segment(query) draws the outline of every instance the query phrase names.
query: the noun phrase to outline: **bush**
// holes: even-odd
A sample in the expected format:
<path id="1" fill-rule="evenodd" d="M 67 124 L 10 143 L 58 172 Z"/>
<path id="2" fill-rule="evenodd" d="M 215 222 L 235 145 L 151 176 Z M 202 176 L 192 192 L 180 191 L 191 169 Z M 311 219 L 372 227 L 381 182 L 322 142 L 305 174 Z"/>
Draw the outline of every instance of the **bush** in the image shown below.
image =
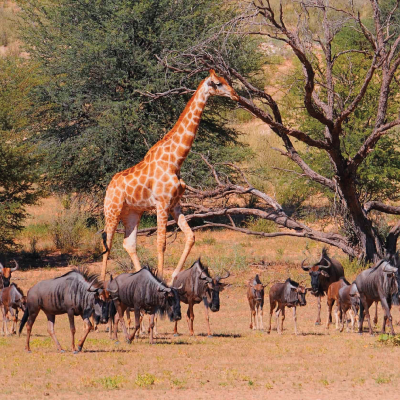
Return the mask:
<path id="1" fill-rule="evenodd" d="M 256 232 L 260 232 L 269 233 L 276 232 L 276 225 L 274 222 L 267 220 L 259 218 L 255 218 L 251 217 L 247 223 L 247 228 L 251 230 Z"/>
<path id="2" fill-rule="evenodd" d="M 63 252 L 70 252 L 78 247 L 83 243 L 83 239 L 87 230 L 87 223 L 88 215 L 75 209 L 69 209 L 61 212 L 50 226 L 50 230 L 52 237 L 52 239 L 57 249 L 61 250 Z"/>

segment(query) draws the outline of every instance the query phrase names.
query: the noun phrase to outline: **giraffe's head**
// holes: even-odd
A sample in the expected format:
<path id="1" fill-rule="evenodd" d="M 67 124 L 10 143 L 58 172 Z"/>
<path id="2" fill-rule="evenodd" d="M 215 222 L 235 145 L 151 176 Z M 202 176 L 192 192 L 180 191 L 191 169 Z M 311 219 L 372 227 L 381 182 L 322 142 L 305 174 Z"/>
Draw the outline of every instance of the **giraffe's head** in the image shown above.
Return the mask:
<path id="1" fill-rule="evenodd" d="M 210 75 L 205 81 L 208 86 L 208 91 L 210 95 L 215 95 L 227 97 L 235 101 L 239 101 L 239 97 L 235 91 L 228 83 L 224 78 L 216 75 L 215 71 L 212 69 L 209 71 Z"/>

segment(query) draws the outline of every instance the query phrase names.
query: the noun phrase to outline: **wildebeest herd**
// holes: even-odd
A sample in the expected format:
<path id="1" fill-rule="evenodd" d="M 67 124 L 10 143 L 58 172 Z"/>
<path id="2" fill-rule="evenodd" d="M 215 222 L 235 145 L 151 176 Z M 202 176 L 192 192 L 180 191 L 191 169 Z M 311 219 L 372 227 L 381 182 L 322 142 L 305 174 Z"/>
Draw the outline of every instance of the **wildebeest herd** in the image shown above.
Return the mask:
<path id="1" fill-rule="evenodd" d="M 68 315 L 72 339 L 72 350 L 76 353 L 82 350 L 86 338 L 93 327 L 93 322 L 105 324 L 110 321 L 110 336 L 117 341 L 118 326 L 121 325 L 126 341 L 131 344 L 140 328 L 144 313 L 150 315 L 149 331 L 150 343 L 153 343 L 155 320 L 159 316 L 167 315 L 174 324 L 174 335 L 178 334 L 177 325 L 181 317 L 181 302 L 188 304 L 187 322 L 190 335 L 194 335 L 194 305 L 203 302 L 207 325 L 208 335 L 212 335 L 210 327 L 208 311 L 217 312 L 220 308 L 220 292 L 229 284 L 223 281 L 231 276 L 227 270 L 223 276 L 211 276 L 209 269 L 197 260 L 191 267 L 179 273 L 173 281 L 173 286 L 169 286 L 148 267 L 143 267 L 140 271 L 133 273 L 123 273 L 105 282 L 101 282 L 97 275 L 82 267 L 74 269 L 59 277 L 39 282 L 31 288 L 26 296 L 16 284 L 11 282 L 11 273 L 19 268 L 17 262 L 13 268 L 6 268 L 0 263 L 0 301 L 3 317 L 3 333 L 8 334 L 8 319 L 11 315 L 13 323 L 11 333 L 16 333 L 19 309 L 24 312 L 19 329 L 19 333 L 27 326 L 26 350 L 30 353 L 30 337 L 35 320 L 41 309 L 48 319 L 48 332 L 59 351 L 63 351 L 54 331 L 55 316 L 63 314 Z M 318 298 L 318 314 L 316 324 L 320 324 L 321 297 L 327 296 L 328 313 L 326 329 L 332 321 L 332 309 L 336 302 L 336 328 L 342 332 L 349 315 L 353 332 L 357 314 L 359 314 L 358 332 L 362 334 L 364 317 L 368 322 L 369 333 L 373 334 L 369 311 L 370 306 L 375 302 L 381 302 L 384 313 L 382 333 L 389 324 L 391 334 L 395 335 L 390 311 L 392 304 L 398 304 L 399 289 L 398 256 L 377 262 L 374 266 L 361 272 L 351 284 L 345 279 L 342 265 L 323 249 L 320 261 L 312 266 L 306 266 L 302 263 L 301 268 L 311 275 L 311 287 L 307 287 L 289 278 L 283 283 L 274 283 L 269 289 L 269 299 L 270 309 L 267 333 L 270 333 L 272 316 L 275 312 L 278 335 L 282 333 L 286 307 L 293 308 L 295 334 L 298 334 L 296 311 L 297 306 L 305 306 L 307 291 Z M 257 275 L 247 283 L 247 296 L 251 312 L 250 329 L 264 330 L 263 319 L 264 293 L 266 287 Z M 74 317 L 80 315 L 85 323 L 85 331 L 76 348 L 75 344 L 75 326 Z M 128 311 L 134 312 L 135 320 L 133 332 L 128 332 L 123 315 Z"/>

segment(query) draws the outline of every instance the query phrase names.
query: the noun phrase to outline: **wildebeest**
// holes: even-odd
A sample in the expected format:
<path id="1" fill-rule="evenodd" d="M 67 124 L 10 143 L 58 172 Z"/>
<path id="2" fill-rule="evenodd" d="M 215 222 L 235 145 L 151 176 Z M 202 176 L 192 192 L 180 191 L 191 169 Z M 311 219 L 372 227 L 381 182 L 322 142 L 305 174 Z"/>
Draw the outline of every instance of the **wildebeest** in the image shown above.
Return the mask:
<path id="1" fill-rule="evenodd" d="M 90 318 L 94 312 L 104 322 L 102 313 L 105 303 L 100 297 L 103 292 L 102 284 L 98 279 L 98 275 L 89 272 L 87 268 L 79 267 L 57 278 L 42 281 L 33 286 L 28 292 L 25 312 L 19 330 L 20 335 L 26 322 L 27 328 L 26 350 L 30 353 L 30 338 L 32 327 L 41 309 L 46 315 L 48 322 L 48 332 L 55 343 L 58 351 L 63 352 L 62 348 L 55 335 L 54 328 L 55 316 L 67 313 L 68 315 L 72 337 L 72 348 L 75 353 L 81 351 L 86 338 L 92 328 Z M 86 331 L 83 337 L 78 344 L 78 351 L 75 347 L 75 331 L 74 316 L 80 315 L 86 324 Z"/>
<path id="2" fill-rule="evenodd" d="M 386 322 L 389 321 L 391 333 L 393 336 L 395 333 L 393 327 L 391 314 L 390 311 L 392 303 L 392 295 L 398 292 L 398 287 L 396 274 L 398 270 L 397 266 L 392 266 L 388 260 L 379 260 L 375 266 L 363 271 L 357 276 L 355 281 L 360 297 L 360 307 L 359 330 L 360 335 L 362 332 L 364 316 L 366 317 L 369 325 L 369 332 L 372 336 L 373 332 L 370 320 L 369 309 L 371 305 L 374 301 L 380 301 L 385 314 L 383 319 L 382 332 L 385 333 Z"/>
<path id="3" fill-rule="evenodd" d="M 266 285 L 263 285 L 257 273 L 256 278 L 251 279 L 248 283 L 247 297 L 251 311 L 250 329 L 263 329 L 263 316 L 264 294 L 264 289 Z M 253 326 L 253 320 L 254 319 L 255 323 Z"/>
<path id="4" fill-rule="evenodd" d="M 15 271 L 20 267 L 15 259 L 12 261 L 15 263 L 15 267 L 11 268 L 12 267 L 4 267 L 0 262 L 0 289 L 10 286 L 11 274 L 11 273 Z"/>
<path id="5" fill-rule="evenodd" d="M 16 327 L 18 320 L 18 313 L 19 309 L 25 312 L 26 297 L 23 292 L 16 284 L 12 283 L 11 285 L 5 288 L 0 291 L 0 302 L 3 316 L 2 333 L 8 335 L 8 314 L 10 314 L 13 322 L 11 334 L 16 332 Z"/>
<path id="6" fill-rule="evenodd" d="M 342 277 L 337 281 L 332 283 L 329 287 L 327 293 L 328 316 L 327 317 L 326 328 L 329 329 L 329 325 L 332 320 L 332 309 L 335 302 L 336 302 L 336 310 L 335 315 L 336 325 L 336 329 L 339 329 L 340 310 L 339 307 L 339 290 L 344 287 L 351 284 L 344 278 L 346 277 Z"/>
<path id="7" fill-rule="evenodd" d="M 117 340 L 117 335 L 118 321 L 121 320 L 122 328 L 127 342 L 131 343 L 140 327 L 140 314 L 142 309 L 146 313 L 151 315 L 150 330 L 150 343 L 153 344 L 153 338 L 154 318 L 155 314 L 163 316 L 166 312 L 171 321 L 176 321 L 181 319 L 181 310 L 179 298 L 178 289 L 173 287 L 169 287 L 161 280 L 147 267 L 143 267 L 140 271 L 133 273 L 124 273 L 117 276 L 110 283 L 108 289 L 114 302 L 117 312 L 114 324 L 114 333 L 113 337 Z M 135 328 L 132 334 L 128 335 L 123 315 L 128 307 L 133 308 L 135 315 Z"/>
<path id="8" fill-rule="evenodd" d="M 303 270 L 309 272 L 311 279 L 311 293 L 318 298 L 318 311 L 316 325 L 321 325 L 321 320 L 320 314 L 321 312 L 321 299 L 327 292 L 330 284 L 337 281 L 344 276 L 344 269 L 340 262 L 333 258 L 330 258 L 327 253 L 327 249 L 323 247 L 320 260 L 312 266 L 304 266 L 304 260 L 301 266 Z"/>
<path id="9" fill-rule="evenodd" d="M 283 323 L 285 319 L 285 307 L 293 308 L 293 316 L 295 328 L 295 333 L 297 336 L 297 325 L 296 306 L 306 306 L 306 301 L 305 297 L 307 292 L 309 289 L 288 278 L 284 283 L 276 283 L 271 287 L 269 292 L 270 308 L 269 327 L 267 332 L 270 333 L 272 316 L 275 306 L 277 305 L 276 312 L 277 330 L 278 334 L 281 334 L 283 330 Z M 279 315 L 282 314 L 281 324 L 279 327 Z"/>
<path id="10" fill-rule="evenodd" d="M 194 315 L 193 306 L 203 301 L 204 305 L 204 309 L 208 332 L 208 336 L 212 336 L 209 320 L 208 309 L 210 308 L 212 312 L 217 312 L 220 308 L 220 303 L 219 294 L 229 284 L 220 281 L 229 277 L 231 275 L 227 270 L 225 275 L 212 278 L 209 273 L 208 268 L 201 263 L 199 258 L 191 267 L 179 273 L 175 278 L 173 282 L 174 286 L 182 286 L 182 290 L 180 292 L 180 297 L 181 301 L 188 305 L 187 316 L 187 321 L 190 334 L 192 337 L 194 334 L 193 324 L 194 320 Z M 174 334 L 177 335 L 177 322 L 175 322 Z"/>
<path id="11" fill-rule="evenodd" d="M 340 332 L 342 332 L 344 328 L 344 320 L 346 320 L 346 329 L 348 332 L 348 322 L 346 316 L 348 310 L 350 315 L 351 321 L 351 328 L 352 332 L 354 331 L 355 319 L 356 316 L 360 307 L 360 297 L 355 281 L 350 285 L 345 285 L 339 290 L 338 303 L 340 314 L 341 323 Z"/>

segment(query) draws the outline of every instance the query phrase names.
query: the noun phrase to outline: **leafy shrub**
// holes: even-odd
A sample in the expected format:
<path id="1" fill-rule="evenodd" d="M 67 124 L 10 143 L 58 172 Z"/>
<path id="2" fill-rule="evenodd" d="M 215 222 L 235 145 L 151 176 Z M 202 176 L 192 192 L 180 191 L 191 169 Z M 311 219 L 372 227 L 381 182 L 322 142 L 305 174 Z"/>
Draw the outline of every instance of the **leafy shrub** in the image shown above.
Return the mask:
<path id="1" fill-rule="evenodd" d="M 253 231 L 258 232 L 271 233 L 276 231 L 276 225 L 274 222 L 260 218 L 257 218 L 251 217 L 247 223 L 247 228 Z"/>
<path id="2" fill-rule="evenodd" d="M 138 374 L 136 380 L 135 379 L 135 384 L 140 387 L 149 387 L 155 383 L 155 376 L 151 374 L 147 373 L 143 374 Z"/>
<path id="3" fill-rule="evenodd" d="M 104 389 L 111 390 L 118 389 L 124 381 L 124 377 L 120 375 L 115 375 L 117 376 L 107 376 L 98 379 L 94 382 L 100 384 Z"/>

